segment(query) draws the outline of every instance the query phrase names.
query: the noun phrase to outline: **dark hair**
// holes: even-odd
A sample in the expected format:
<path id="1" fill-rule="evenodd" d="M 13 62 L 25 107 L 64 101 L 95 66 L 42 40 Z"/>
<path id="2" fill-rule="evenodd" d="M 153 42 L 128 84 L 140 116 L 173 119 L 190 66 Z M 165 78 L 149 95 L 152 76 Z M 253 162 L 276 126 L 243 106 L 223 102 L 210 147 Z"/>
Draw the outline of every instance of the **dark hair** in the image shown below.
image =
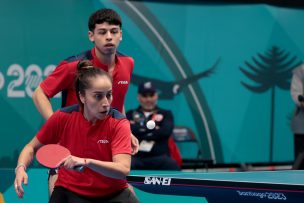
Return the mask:
<path id="1" fill-rule="evenodd" d="M 100 9 L 92 14 L 89 19 L 88 24 L 88 26 L 89 30 L 93 32 L 95 28 L 96 24 L 101 24 L 105 22 L 109 23 L 111 25 L 119 25 L 120 29 L 122 27 L 122 23 L 121 18 L 117 12 L 111 9 Z"/>
<path id="2" fill-rule="evenodd" d="M 74 87 L 75 87 L 76 95 L 79 102 L 81 103 L 79 95 L 79 93 L 84 94 L 86 89 L 89 89 L 91 86 L 90 79 L 95 77 L 98 76 L 104 76 L 108 78 L 111 82 L 112 84 L 112 77 L 106 72 L 100 68 L 94 67 L 92 62 L 88 60 L 79 61 L 79 62 L 77 66 L 77 70 Z"/>

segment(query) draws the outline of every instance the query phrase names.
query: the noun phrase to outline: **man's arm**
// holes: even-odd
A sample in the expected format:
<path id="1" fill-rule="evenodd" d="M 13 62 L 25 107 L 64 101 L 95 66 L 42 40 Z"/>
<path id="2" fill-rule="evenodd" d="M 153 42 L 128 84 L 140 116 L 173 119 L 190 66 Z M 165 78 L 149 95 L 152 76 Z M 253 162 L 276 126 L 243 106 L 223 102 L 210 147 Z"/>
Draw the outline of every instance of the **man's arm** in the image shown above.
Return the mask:
<path id="1" fill-rule="evenodd" d="M 132 132 L 131 133 L 131 139 L 132 155 L 133 155 L 137 154 L 139 149 L 139 142 L 138 140 Z M 128 116 L 127 114 L 126 116 L 125 108 L 123 105 L 123 113 L 127 118 L 129 121 Z"/>
<path id="2" fill-rule="evenodd" d="M 127 119 L 130 121 L 131 130 L 134 135 L 136 135 L 137 138 L 141 139 L 146 133 L 146 128 L 145 124 L 143 127 L 139 122 L 135 122 L 133 116 L 133 111 L 135 110 L 129 110 L 126 114 Z"/>
<path id="3" fill-rule="evenodd" d="M 304 68 L 303 63 L 302 65 L 293 70 L 293 73 L 291 81 L 291 85 L 290 90 L 292 98 L 296 105 L 300 107 L 303 106 L 302 101 L 301 103 L 298 99 L 299 95 L 300 95 L 304 96 L 303 93 L 303 81 L 302 81 L 304 78 L 303 79 L 304 73 Z"/>
<path id="4" fill-rule="evenodd" d="M 157 122 L 156 120 L 156 127 L 153 129 L 147 129 L 147 126 L 146 129 L 147 131 L 144 137 L 142 137 L 146 140 L 152 140 L 156 141 L 157 140 L 168 139 L 171 135 L 173 130 L 174 124 L 174 120 L 172 112 L 168 110 L 169 111 L 164 111 L 164 118 L 161 122 Z"/>
<path id="5" fill-rule="evenodd" d="M 39 85 L 34 92 L 32 96 L 32 98 L 37 109 L 46 121 L 53 113 L 54 113 L 52 107 L 52 106 L 48 97 L 44 92 L 42 88 Z"/>
<path id="6" fill-rule="evenodd" d="M 125 107 L 123 104 L 122 114 L 126 116 Z"/>

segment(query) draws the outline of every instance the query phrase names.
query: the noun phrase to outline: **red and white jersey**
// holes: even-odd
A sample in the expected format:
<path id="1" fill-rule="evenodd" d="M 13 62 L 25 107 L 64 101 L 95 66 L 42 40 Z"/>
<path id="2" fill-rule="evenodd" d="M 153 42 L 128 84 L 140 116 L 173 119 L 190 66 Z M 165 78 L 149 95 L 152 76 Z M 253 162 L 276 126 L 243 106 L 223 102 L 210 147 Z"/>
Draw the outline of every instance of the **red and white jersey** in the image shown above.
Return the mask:
<path id="1" fill-rule="evenodd" d="M 62 92 L 62 107 L 73 105 L 78 103 L 76 95 L 74 88 L 74 83 L 77 66 L 80 60 L 91 60 L 94 66 L 101 68 L 106 71 L 108 71 L 108 67 L 100 62 L 95 53 L 95 49 L 93 49 L 85 52 L 79 55 L 73 56 L 68 58 L 60 63 L 50 75 L 46 79 L 41 82 L 40 86 L 48 97 L 51 98 L 57 94 L 57 93 Z M 115 60 L 115 66 L 112 74 L 113 80 L 113 96 L 112 107 L 122 112 L 125 98 L 131 79 L 132 74 L 134 66 L 134 61 L 131 57 L 123 55 L 117 52 Z"/>
<path id="2" fill-rule="evenodd" d="M 113 155 L 120 154 L 131 154 L 131 133 L 129 121 L 119 112 L 111 108 L 110 114 L 103 120 L 100 120 L 93 124 L 87 121 L 79 110 L 78 105 L 74 105 L 57 111 L 49 118 L 45 124 L 37 134 L 36 136 L 39 141 L 44 144 L 53 144 L 57 143 L 69 149 L 72 155 L 83 158 L 88 158 L 103 161 L 112 162 Z M 98 197 L 108 196 L 128 187 L 126 180 L 120 180 L 104 176 L 88 168 L 87 168 L 82 172 L 68 170 L 63 167 L 59 169 L 56 185 L 64 187 L 71 191 L 85 196 Z"/>

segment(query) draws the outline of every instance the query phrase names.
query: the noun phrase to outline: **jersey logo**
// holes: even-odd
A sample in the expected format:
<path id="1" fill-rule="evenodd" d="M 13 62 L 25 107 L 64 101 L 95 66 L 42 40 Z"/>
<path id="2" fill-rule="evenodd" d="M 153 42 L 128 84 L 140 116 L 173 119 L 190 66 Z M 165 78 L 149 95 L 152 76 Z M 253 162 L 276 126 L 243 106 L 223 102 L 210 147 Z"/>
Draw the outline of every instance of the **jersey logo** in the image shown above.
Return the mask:
<path id="1" fill-rule="evenodd" d="M 128 81 L 118 81 L 118 84 L 129 84 Z"/>
<path id="2" fill-rule="evenodd" d="M 97 143 L 100 144 L 106 144 L 110 142 L 107 140 L 98 140 Z"/>

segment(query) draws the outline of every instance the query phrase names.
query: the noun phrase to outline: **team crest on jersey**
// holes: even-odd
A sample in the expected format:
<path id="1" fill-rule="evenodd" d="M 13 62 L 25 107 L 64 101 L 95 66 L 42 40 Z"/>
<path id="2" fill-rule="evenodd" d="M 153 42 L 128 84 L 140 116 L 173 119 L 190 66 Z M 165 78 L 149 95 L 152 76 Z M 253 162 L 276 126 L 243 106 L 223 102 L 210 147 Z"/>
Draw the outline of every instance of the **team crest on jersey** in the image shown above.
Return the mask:
<path id="1" fill-rule="evenodd" d="M 163 120 L 164 116 L 161 114 L 156 114 L 155 117 L 155 121 L 160 122 Z"/>

